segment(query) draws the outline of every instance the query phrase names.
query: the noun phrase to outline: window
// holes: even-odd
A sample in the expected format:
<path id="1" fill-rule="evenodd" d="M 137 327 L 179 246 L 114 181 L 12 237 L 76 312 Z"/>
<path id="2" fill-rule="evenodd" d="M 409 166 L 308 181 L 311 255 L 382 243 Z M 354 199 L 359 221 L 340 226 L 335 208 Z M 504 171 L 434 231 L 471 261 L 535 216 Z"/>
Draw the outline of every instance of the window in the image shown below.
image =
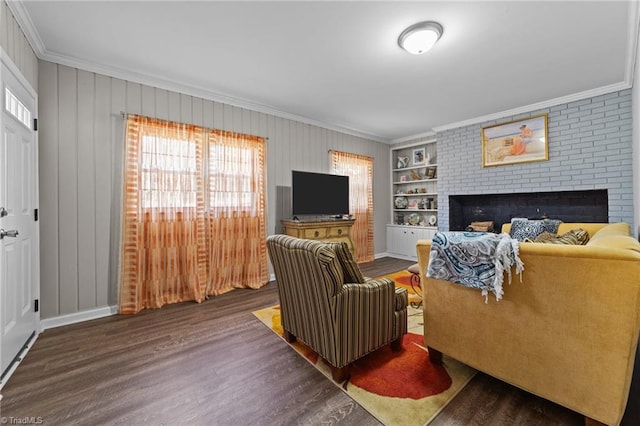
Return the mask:
<path id="1" fill-rule="evenodd" d="M 254 168 L 253 153 L 251 149 L 210 144 L 209 149 L 209 208 L 229 208 L 233 207 L 245 211 L 250 210 L 254 204 L 254 196 L 251 183 Z"/>
<path id="2" fill-rule="evenodd" d="M 31 129 L 31 111 L 11 92 L 9 88 L 5 88 L 5 110 L 10 114 L 14 116 L 19 121 L 28 128 Z"/>
<path id="3" fill-rule="evenodd" d="M 146 134 L 142 136 L 141 183 L 141 204 L 143 208 L 151 208 L 170 207 L 174 208 L 185 207 L 195 207 L 197 187 L 196 177 L 197 173 L 196 162 L 196 144 L 195 140 L 175 139 L 163 137 L 156 137 L 150 134 Z"/>

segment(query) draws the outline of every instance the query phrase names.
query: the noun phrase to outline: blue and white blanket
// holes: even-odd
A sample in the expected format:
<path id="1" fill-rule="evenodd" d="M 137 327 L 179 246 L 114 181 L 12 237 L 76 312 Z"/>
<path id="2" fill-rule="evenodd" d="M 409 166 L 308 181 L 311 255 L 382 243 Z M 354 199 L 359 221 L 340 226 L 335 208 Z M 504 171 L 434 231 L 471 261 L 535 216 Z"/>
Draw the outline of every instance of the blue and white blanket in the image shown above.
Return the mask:
<path id="1" fill-rule="evenodd" d="M 430 256 L 427 272 L 427 277 L 451 281 L 468 287 L 481 289 L 486 303 L 488 299 L 488 291 L 494 293 L 498 301 L 502 298 L 504 273 L 507 272 L 511 284 L 511 268 L 515 265 L 517 274 L 521 276 L 524 266 L 519 257 L 519 242 L 506 234 L 499 234 L 480 232 L 437 232 L 432 241 Z"/>

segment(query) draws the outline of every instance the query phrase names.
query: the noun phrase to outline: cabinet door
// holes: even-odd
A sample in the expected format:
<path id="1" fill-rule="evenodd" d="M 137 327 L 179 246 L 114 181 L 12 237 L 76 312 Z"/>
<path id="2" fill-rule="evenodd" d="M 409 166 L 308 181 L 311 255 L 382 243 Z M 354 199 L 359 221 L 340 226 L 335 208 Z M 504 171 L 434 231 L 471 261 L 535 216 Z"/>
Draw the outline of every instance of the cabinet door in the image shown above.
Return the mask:
<path id="1" fill-rule="evenodd" d="M 429 229 L 429 228 L 424 230 L 424 234 L 423 239 L 427 239 L 429 240 L 433 239 L 434 236 L 437 231 L 436 229 Z"/>
<path id="2" fill-rule="evenodd" d="M 408 227 L 404 229 L 404 234 L 402 250 L 403 255 L 412 257 L 416 258 L 417 256 L 416 246 L 417 242 L 421 237 L 422 233 L 422 229 Z"/>

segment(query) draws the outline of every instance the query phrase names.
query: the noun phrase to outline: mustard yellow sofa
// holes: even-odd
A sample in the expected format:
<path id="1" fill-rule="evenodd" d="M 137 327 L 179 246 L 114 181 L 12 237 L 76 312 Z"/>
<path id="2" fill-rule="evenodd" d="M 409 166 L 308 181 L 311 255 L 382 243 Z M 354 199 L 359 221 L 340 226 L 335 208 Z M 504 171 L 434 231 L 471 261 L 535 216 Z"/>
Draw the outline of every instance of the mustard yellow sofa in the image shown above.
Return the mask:
<path id="1" fill-rule="evenodd" d="M 478 290 L 441 280 L 426 278 L 431 240 L 419 240 L 417 248 L 424 295 L 424 340 L 436 362 L 444 354 L 499 379 L 585 415 L 587 422 L 595 421 L 611 425 L 620 424 L 627 403 L 640 327 L 640 243 L 630 236 L 629 224 L 562 223 L 557 235 L 580 227 L 589 232 L 590 240 L 586 246 L 533 243 L 521 243 L 519 251 L 524 267 L 521 284 L 515 273 L 510 286 L 505 279 L 503 300 L 497 301 L 490 295 L 487 302 Z M 510 228 L 508 223 L 501 230 L 508 233 Z"/>

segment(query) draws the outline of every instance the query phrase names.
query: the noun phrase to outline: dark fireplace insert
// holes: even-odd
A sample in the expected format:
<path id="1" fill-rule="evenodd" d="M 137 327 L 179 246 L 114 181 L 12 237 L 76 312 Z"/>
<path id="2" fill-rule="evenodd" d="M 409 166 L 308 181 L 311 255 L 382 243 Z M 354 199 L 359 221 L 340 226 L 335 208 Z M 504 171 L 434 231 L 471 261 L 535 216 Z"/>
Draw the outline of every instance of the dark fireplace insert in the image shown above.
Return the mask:
<path id="1" fill-rule="evenodd" d="M 541 218 L 559 219 L 565 222 L 580 222 L 585 223 L 608 222 L 608 198 L 607 189 L 601 190 L 589 190 L 519 193 L 456 195 L 449 196 L 449 227 L 451 231 L 465 230 L 472 222 L 493 221 L 495 232 L 500 232 L 502 224 L 510 222 L 514 218 L 542 219 Z"/>

